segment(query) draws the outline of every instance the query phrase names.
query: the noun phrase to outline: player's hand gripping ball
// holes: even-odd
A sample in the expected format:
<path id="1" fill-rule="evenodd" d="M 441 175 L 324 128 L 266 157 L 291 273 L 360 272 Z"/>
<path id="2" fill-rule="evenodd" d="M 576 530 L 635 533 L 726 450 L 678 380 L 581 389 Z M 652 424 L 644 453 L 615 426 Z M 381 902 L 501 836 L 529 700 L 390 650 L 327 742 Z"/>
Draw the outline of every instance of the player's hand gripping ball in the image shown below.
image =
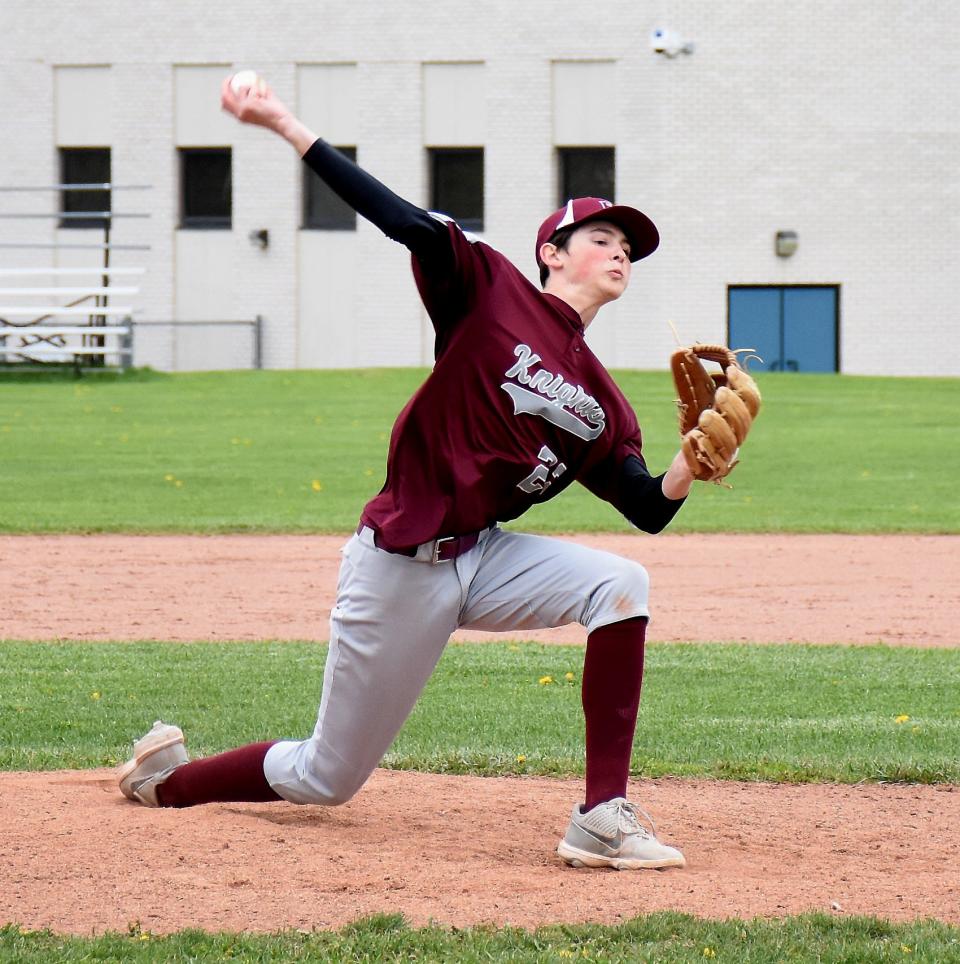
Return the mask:
<path id="1" fill-rule="evenodd" d="M 244 70 L 233 75 L 230 80 L 230 88 L 234 95 L 241 98 L 247 90 L 252 90 L 262 95 L 266 93 L 267 87 L 265 80 L 252 70 Z"/>
<path id="2" fill-rule="evenodd" d="M 671 368 L 678 395 L 677 400 L 684 457 L 695 479 L 719 483 L 728 475 L 739 461 L 739 451 L 761 406 L 761 396 L 754 380 L 740 365 L 736 353 L 725 346 L 695 344 L 675 351 L 671 358 Z M 712 373 L 707 371 L 704 361 L 717 362 L 722 370 Z"/>
<path id="3" fill-rule="evenodd" d="M 264 79 L 253 70 L 247 70 L 225 77 L 221 87 L 221 107 L 243 123 L 257 125 L 273 130 L 278 130 L 282 124 L 290 118 L 290 111 L 277 97 Z"/>

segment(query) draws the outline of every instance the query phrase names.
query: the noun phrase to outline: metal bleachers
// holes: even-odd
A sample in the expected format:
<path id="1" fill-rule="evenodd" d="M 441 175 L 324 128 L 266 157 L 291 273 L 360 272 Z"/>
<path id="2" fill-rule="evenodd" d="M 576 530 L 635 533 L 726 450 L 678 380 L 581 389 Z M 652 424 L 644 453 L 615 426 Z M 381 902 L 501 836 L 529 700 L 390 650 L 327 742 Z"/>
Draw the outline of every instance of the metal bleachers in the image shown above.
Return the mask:
<path id="1" fill-rule="evenodd" d="M 150 214 L 107 211 L 0 211 L 0 220 L 49 218 L 62 226 L 72 220 L 96 221 L 102 223 L 103 241 L 0 241 L 0 366 L 7 370 L 66 364 L 78 368 L 129 367 L 133 356 L 133 322 L 140 286 L 123 282 L 146 273 L 143 265 L 111 266 L 112 251 L 148 251 L 150 245 L 114 243 L 110 232 L 117 219 L 146 218 Z M 46 187 L 0 187 L 0 199 L 3 195 L 88 190 L 112 191 L 145 190 L 147 186 L 104 184 L 57 184 Z M 32 252 L 56 262 L 67 249 L 94 251 L 97 263 L 82 267 L 54 264 L 11 265 L 4 252 L 16 252 L 15 261 L 33 260 Z M 115 278 L 123 279 L 120 284 L 113 284 Z"/>

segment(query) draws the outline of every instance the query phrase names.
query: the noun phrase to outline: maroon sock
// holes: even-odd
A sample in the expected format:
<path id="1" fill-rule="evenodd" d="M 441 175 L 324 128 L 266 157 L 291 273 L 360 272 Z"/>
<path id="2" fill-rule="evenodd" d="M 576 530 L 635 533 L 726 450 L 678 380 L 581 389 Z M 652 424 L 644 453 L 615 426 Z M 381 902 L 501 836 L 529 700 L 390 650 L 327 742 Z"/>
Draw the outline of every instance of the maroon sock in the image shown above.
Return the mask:
<path id="1" fill-rule="evenodd" d="M 266 779 L 263 768 L 264 757 L 275 741 L 251 744 L 207 758 L 199 759 L 179 767 L 156 789 L 160 806 L 180 808 L 214 802 L 258 802 L 275 801 L 283 799 L 273 791 Z"/>
<path id="2" fill-rule="evenodd" d="M 596 630 L 588 636 L 582 683 L 582 702 L 586 723 L 586 796 L 584 812 L 607 800 L 625 796 L 643 675 L 646 617 L 638 617 L 607 625 Z"/>

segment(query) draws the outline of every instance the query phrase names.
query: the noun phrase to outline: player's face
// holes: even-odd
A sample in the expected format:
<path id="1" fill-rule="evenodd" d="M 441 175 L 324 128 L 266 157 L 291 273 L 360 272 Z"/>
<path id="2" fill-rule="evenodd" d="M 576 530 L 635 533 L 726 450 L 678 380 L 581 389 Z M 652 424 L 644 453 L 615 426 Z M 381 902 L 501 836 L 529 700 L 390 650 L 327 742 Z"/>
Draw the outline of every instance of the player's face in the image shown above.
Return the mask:
<path id="1" fill-rule="evenodd" d="M 596 294 L 603 302 L 618 299 L 629 283 L 631 269 L 629 240 L 621 229 L 612 223 L 604 221 L 593 221 L 576 230 L 571 236 L 568 248 L 567 278 L 578 286 L 594 289 Z"/>

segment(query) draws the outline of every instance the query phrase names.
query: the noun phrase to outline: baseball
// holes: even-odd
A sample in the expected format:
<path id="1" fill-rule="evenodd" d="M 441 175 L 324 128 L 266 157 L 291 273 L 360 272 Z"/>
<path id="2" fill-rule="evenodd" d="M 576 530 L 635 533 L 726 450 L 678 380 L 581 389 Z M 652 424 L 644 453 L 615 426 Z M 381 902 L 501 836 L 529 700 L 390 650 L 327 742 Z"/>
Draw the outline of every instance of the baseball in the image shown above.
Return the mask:
<path id="1" fill-rule="evenodd" d="M 233 75 L 230 82 L 231 89 L 235 95 L 240 96 L 245 89 L 254 89 L 259 93 L 263 94 L 266 90 L 266 82 L 254 70 L 244 70 Z"/>

